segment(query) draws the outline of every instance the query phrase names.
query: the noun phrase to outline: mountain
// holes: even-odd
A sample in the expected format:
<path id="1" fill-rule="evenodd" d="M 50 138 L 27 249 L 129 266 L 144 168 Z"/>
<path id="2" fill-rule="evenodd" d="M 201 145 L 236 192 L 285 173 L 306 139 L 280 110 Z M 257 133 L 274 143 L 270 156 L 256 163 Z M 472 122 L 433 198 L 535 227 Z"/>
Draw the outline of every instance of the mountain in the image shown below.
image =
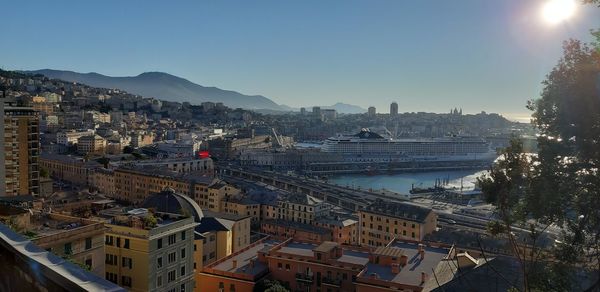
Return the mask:
<path id="1" fill-rule="evenodd" d="M 149 72 L 143 73 L 137 76 L 125 77 L 113 77 L 95 73 L 81 73 L 70 71 L 43 69 L 45 70 L 25 71 L 26 73 L 41 74 L 49 78 L 65 80 L 71 82 L 76 82 L 95 87 L 108 88 L 115 88 L 146 97 L 153 97 L 164 100 L 176 102 L 189 102 L 193 104 L 199 104 L 206 101 L 217 102 L 221 102 L 227 106 L 233 108 L 257 109 L 286 110 L 268 98 L 260 95 L 245 95 L 238 92 L 212 87 L 207 87 L 196 84 L 188 80 L 162 72 Z"/>
<path id="2" fill-rule="evenodd" d="M 322 109 L 334 109 L 339 113 L 354 114 L 358 114 L 367 112 L 367 110 L 359 106 L 348 104 L 338 102 L 338 103 L 335 104 L 331 106 L 321 106 Z"/>

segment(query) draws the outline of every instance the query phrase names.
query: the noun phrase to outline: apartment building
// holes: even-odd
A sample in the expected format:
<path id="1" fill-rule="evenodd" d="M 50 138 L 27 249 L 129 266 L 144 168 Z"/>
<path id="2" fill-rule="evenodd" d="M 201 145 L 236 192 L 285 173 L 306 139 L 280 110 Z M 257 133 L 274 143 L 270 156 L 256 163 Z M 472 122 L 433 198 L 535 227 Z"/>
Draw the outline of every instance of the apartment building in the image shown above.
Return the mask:
<path id="1" fill-rule="evenodd" d="M 332 207 L 331 205 L 326 203 L 321 200 L 309 195 L 303 194 L 292 194 L 278 201 L 277 219 L 289 221 L 299 222 L 307 224 L 312 224 L 317 217 L 324 216 L 328 214 Z"/>
<path id="2" fill-rule="evenodd" d="M 106 253 L 105 257 L 106 267 L 106 279 L 131 291 L 193 291 L 195 285 L 194 276 L 194 256 L 193 252 L 194 240 L 194 228 L 198 225 L 193 217 L 170 213 L 152 212 L 147 209 L 135 209 L 131 210 L 117 209 L 110 209 L 101 214 L 110 217 L 105 239 Z"/>
<path id="3" fill-rule="evenodd" d="M 103 277 L 105 272 L 104 253 L 104 237 L 106 229 L 103 222 L 81 218 L 73 217 L 55 213 L 48 214 L 37 214 L 31 217 L 30 224 L 27 228 L 28 234 L 32 235 L 32 241 L 38 246 L 57 255 L 68 258 L 81 265 L 88 267 L 91 272 L 99 276 Z"/>
<path id="4" fill-rule="evenodd" d="M 437 215 L 431 209 L 423 207 L 397 202 L 386 201 L 379 199 L 376 202 L 359 211 L 359 239 L 361 245 L 378 246 L 384 246 L 394 238 L 421 241 L 424 239 L 425 235 L 432 233 L 435 229 L 437 225 Z"/>
<path id="5" fill-rule="evenodd" d="M 79 153 L 86 154 L 104 154 L 106 150 L 107 141 L 99 135 L 95 134 L 87 136 L 80 137 L 77 141 L 77 149 Z"/>
<path id="6" fill-rule="evenodd" d="M 31 108 L 21 107 L 4 106 L 4 101 L 2 105 L 3 118 L 0 125 L 1 129 L 2 127 L 0 148 L 0 178 L 0 196 L 38 195 L 40 191 L 39 188 L 39 157 L 40 153 L 39 134 L 39 114 Z"/>
<path id="7" fill-rule="evenodd" d="M 320 217 L 315 220 L 313 225 L 329 230 L 331 234 L 331 240 L 340 244 L 355 245 L 359 245 L 358 236 L 358 220 L 350 218 L 342 218 L 335 216 L 328 216 L 326 217 Z"/>
<path id="8" fill-rule="evenodd" d="M 48 170 L 51 177 L 62 180 L 71 182 L 71 183 L 84 186 L 89 184 L 91 176 L 96 169 L 102 167 L 101 164 L 93 160 L 85 160 L 84 158 L 67 155 L 47 154 L 45 153 L 40 156 L 40 166 Z"/>

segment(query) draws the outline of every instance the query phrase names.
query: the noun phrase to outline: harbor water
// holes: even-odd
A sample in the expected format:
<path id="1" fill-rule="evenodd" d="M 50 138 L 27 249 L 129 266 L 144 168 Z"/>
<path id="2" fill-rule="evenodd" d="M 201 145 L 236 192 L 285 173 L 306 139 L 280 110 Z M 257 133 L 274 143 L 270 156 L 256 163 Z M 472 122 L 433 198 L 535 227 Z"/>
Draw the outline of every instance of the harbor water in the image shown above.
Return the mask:
<path id="1" fill-rule="evenodd" d="M 436 183 L 443 183 L 445 187 L 455 187 L 459 189 L 468 190 L 473 189 L 477 178 L 486 172 L 485 170 L 459 170 L 455 171 L 441 171 L 402 173 L 377 174 L 373 175 L 359 174 L 337 175 L 328 177 L 328 182 L 330 183 L 353 188 L 370 189 L 384 189 L 403 194 L 408 194 L 412 187 L 424 188 L 433 187 Z"/>

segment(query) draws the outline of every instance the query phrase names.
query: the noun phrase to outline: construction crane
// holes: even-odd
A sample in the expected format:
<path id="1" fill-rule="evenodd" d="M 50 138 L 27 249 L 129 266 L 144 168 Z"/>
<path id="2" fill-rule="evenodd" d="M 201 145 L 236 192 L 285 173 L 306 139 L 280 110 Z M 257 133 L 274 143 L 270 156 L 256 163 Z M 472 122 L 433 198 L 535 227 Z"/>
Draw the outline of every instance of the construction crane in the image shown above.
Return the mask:
<path id="1" fill-rule="evenodd" d="M 278 145 L 282 148 L 286 148 L 281 138 L 277 133 L 275 129 L 276 128 L 272 128 L 272 131 Z"/>

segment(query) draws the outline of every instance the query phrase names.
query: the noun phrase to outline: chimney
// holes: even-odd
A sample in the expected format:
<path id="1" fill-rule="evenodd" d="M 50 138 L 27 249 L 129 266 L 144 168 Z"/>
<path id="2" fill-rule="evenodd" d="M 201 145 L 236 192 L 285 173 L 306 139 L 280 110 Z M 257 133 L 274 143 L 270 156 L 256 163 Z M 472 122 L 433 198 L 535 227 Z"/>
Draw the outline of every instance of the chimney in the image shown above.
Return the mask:
<path id="1" fill-rule="evenodd" d="M 427 281 L 428 275 L 423 271 L 422 270 L 421 277 L 421 284 L 425 283 Z"/>
<path id="2" fill-rule="evenodd" d="M 424 249 L 419 252 L 420 254 L 420 259 L 423 260 L 425 256 L 425 250 Z"/>
<path id="3" fill-rule="evenodd" d="M 400 265 L 396 263 L 392 263 L 391 266 L 391 270 L 392 274 L 396 274 L 400 273 Z"/>
<path id="4" fill-rule="evenodd" d="M 235 260 L 232 260 L 232 269 L 236 269 L 237 267 L 237 260 L 233 259 Z"/>
<path id="5" fill-rule="evenodd" d="M 424 249 L 424 245 L 421 243 L 419 243 L 418 246 L 418 251 L 420 252 Z"/>

